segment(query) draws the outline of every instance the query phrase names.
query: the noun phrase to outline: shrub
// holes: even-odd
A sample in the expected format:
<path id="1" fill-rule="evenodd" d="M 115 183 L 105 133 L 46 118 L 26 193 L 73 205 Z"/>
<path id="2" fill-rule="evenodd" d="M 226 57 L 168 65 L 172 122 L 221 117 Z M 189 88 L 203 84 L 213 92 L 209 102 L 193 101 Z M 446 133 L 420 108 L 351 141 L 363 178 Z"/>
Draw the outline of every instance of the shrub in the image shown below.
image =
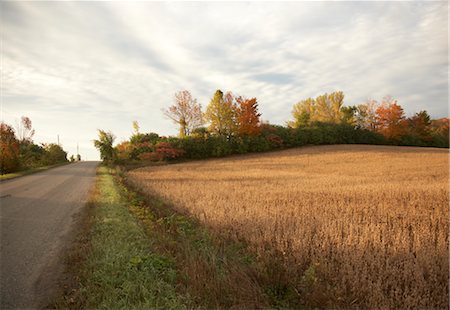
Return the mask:
<path id="1" fill-rule="evenodd" d="M 267 140 L 271 148 L 280 148 L 282 147 L 284 142 L 282 138 L 279 136 L 275 134 L 271 134 L 266 137 Z"/>
<path id="2" fill-rule="evenodd" d="M 41 161 L 42 165 L 51 165 L 64 162 L 67 162 L 67 152 L 66 152 L 57 144 L 52 143 L 50 144 L 44 144 L 45 153 L 44 154 Z"/>
<path id="3" fill-rule="evenodd" d="M 184 151 L 180 149 L 173 147 L 170 143 L 166 142 L 158 142 L 155 147 L 155 151 L 151 152 L 147 152 L 139 154 L 139 159 L 144 160 L 156 161 L 169 160 L 175 159 L 183 155 Z"/>

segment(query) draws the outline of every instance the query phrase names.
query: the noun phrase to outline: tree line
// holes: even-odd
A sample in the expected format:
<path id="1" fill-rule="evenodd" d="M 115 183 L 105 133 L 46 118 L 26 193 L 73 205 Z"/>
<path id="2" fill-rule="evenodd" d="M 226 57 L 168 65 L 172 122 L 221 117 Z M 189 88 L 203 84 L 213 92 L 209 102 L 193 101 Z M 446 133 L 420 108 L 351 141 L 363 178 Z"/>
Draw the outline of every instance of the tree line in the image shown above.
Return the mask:
<path id="1" fill-rule="evenodd" d="M 34 135 L 35 131 L 32 127 L 32 121 L 27 116 L 22 117 L 16 128 L 2 121 L 0 124 L 0 173 L 3 174 L 15 172 L 23 170 L 67 162 L 67 154 L 60 145 L 53 143 L 35 144 L 32 139 Z"/>
<path id="2" fill-rule="evenodd" d="M 163 110 L 163 114 L 178 125 L 179 137 L 170 137 L 160 136 L 156 133 L 141 133 L 138 122 L 133 122 L 133 133 L 129 139 L 113 146 L 115 136 L 111 132 L 99 130 L 99 140 L 94 140 L 94 144 L 99 150 L 103 161 L 123 163 L 131 161 L 154 161 L 169 160 L 178 158 L 197 159 L 272 150 L 314 144 L 375 144 L 444 147 L 449 147 L 449 118 L 433 120 L 426 111 L 421 111 L 410 117 L 406 117 L 403 109 L 393 97 L 387 96 L 380 101 L 370 100 L 362 104 L 351 106 L 344 106 L 344 92 L 338 91 L 299 101 L 292 108 L 292 120 L 288 121 L 285 126 L 275 125 L 261 120 L 257 98 L 247 98 L 218 90 L 213 95 L 205 111 L 188 90 L 176 92 L 173 105 Z"/>

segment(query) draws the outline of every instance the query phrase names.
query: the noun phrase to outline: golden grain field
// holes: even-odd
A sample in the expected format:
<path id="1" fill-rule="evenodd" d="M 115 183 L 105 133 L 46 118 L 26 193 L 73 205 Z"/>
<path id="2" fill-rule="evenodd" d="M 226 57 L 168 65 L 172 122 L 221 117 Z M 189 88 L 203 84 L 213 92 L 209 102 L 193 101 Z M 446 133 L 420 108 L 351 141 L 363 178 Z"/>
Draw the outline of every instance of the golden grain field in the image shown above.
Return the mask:
<path id="1" fill-rule="evenodd" d="M 283 289 L 289 298 L 298 298 L 300 305 L 341 308 L 355 307 L 378 308 L 448 308 L 448 278 L 449 266 L 448 231 L 449 181 L 448 150 L 441 149 L 359 145 L 307 147 L 276 152 L 143 168 L 128 172 L 131 181 L 142 188 L 148 195 L 161 197 L 180 211 L 193 215 L 220 236 L 246 241 L 275 282 L 287 284 Z"/>

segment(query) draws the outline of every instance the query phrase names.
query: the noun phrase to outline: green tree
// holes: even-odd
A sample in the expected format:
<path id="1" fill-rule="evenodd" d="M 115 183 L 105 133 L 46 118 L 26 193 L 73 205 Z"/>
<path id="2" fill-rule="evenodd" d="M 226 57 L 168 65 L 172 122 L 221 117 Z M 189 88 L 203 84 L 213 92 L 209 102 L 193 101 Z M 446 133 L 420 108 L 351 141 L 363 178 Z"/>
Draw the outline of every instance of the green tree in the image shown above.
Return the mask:
<path id="1" fill-rule="evenodd" d="M 408 130 L 411 135 L 423 141 L 429 141 L 432 139 L 431 134 L 431 119 L 427 111 L 420 111 L 413 116 L 407 120 L 408 124 Z"/>
<path id="2" fill-rule="evenodd" d="M 45 151 L 44 155 L 42 159 L 42 164 L 45 165 L 50 165 L 68 161 L 67 160 L 67 152 L 64 151 L 60 145 L 53 143 L 49 143 L 51 144 L 43 144 L 43 147 Z"/>
<path id="3" fill-rule="evenodd" d="M 221 90 L 217 90 L 214 95 L 209 104 L 205 113 L 205 120 L 210 123 L 208 128 L 211 133 L 221 136 L 230 137 L 236 133 L 238 128 L 237 119 L 237 113 L 236 106 L 234 102 L 234 98 L 231 92 L 227 92 L 225 96 Z"/>
<path id="4" fill-rule="evenodd" d="M 116 137 L 115 138 L 114 134 L 109 131 L 107 132 L 103 130 L 98 130 L 99 137 L 98 140 L 94 140 L 94 145 L 100 152 L 100 156 L 103 162 L 108 163 L 110 163 L 114 161 L 116 157 L 115 154 L 115 150 L 113 146 L 113 143 Z"/>
<path id="5" fill-rule="evenodd" d="M 355 114 L 357 113 L 357 107 L 355 106 L 344 106 L 341 108 L 342 118 L 341 122 L 344 124 L 346 124 L 354 126 L 356 125 L 356 118 Z"/>

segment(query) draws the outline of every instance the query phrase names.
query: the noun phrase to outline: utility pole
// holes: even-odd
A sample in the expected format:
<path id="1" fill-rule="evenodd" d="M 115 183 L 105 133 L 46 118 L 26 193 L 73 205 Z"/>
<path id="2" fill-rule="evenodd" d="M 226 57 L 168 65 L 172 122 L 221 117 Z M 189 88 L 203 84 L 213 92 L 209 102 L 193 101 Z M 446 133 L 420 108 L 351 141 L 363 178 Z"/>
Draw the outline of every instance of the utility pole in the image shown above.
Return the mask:
<path id="1" fill-rule="evenodd" d="M 79 145 L 77 141 L 77 161 L 81 161 L 81 157 L 79 153 Z"/>
<path id="2" fill-rule="evenodd" d="M 58 146 L 60 146 L 59 137 L 59 133 L 57 136 L 57 142 Z"/>

